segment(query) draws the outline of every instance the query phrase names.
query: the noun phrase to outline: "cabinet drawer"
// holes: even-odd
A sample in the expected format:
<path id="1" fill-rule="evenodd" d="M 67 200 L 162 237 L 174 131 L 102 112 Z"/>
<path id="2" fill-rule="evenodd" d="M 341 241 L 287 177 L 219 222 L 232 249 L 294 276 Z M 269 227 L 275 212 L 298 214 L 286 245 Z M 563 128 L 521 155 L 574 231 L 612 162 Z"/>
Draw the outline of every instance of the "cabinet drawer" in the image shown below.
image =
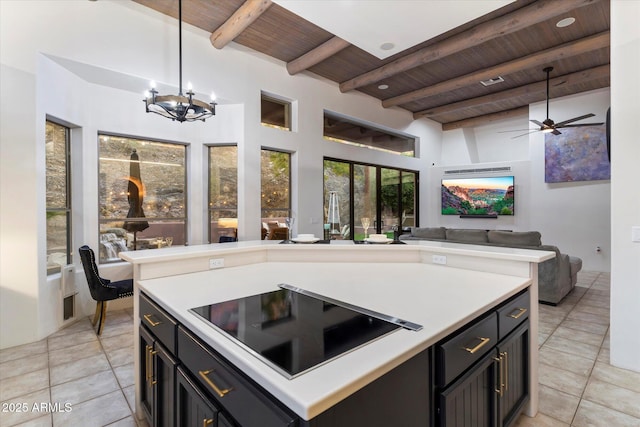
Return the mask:
<path id="1" fill-rule="evenodd" d="M 196 337 L 180 326 L 178 330 L 178 357 L 187 369 L 209 394 L 217 400 L 219 406 L 227 412 L 243 427 L 274 427 L 295 426 L 296 418 L 288 413 L 268 397 L 267 393 L 237 371 L 227 362 L 212 351 Z"/>
<path id="2" fill-rule="evenodd" d="M 509 333 L 525 320 L 529 318 L 530 304 L 530 295 L 528 289 L 527 291 L 508 302 L 498 310 L 499 339 L 506 337 Z"/>
<path id="3" fill-rule="evenodd" d="M 139 314 L 141 323 L 145 325 L 172 354 L 176 354 L 176 336 L 177 322 L 165 311 L 153 302 L 145 295 L 141 293 L 139 301 Z"/>
<path id="4" fill-rule="evenodd" d="M 497 344 L 498 330 L 497 315 L 494 311 L 492 314 L 485 318 L 460 331 L 456 332 L 453 336 L 448 338 L 436 346 L 437 362 L 437 366 L 436 370 L 438 386 L 443 387 L 454 379 L 470 366 L 477 361 Z"/>

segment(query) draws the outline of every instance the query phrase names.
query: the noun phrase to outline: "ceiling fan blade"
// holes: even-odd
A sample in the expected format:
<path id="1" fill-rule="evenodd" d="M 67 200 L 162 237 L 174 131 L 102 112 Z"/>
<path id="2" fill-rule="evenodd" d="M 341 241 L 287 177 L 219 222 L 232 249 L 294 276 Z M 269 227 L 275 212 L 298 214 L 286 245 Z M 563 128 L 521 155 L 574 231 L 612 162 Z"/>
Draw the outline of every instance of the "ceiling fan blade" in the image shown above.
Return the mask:
<path id="1" fill-rule="evenodd" d="M 537 129 L 534 130 L 529 131 L 531 132 L 527 132 L 527 133 L 512 137 L 511 139 L 514 139 L 531 134 L 537 132 L 541 131 Z"/>
<path id="2" fill-rule="evenodd" d="M 557 123 L 556 122 L 556 127 L 565 125 L 566 124 L 581 120 L 595 116 L 595 114 L 590 113 L 585 115 L 577 117 L 567 120 Z"/>
<path id="3" fill-rule="evenodd" d="M 545 126 L 544 125 L 542 122 L 535 120 L 529 120 L 533 123 L 541 127 L 541 128 Z"/>
<path id="4" fill-rule="evenodd" d="M 496 133 L 504 133 L 515 132 L 530 131 L 537 131 L 540 129 L 512 129 L 514 130 L 499 131 Z"/>
<path id="5" fill-rule="evenodd" d="M 554 130 L 551 133 L 554 135 L 559 135 L 562 133 L 556 129 L 552 129 Z"/>
<path id="6" fill-rule="evenodd" d="M 576 127 L 593 126 L 597 126 L 604 125 L 604 121 L 603 123 L 593 123 L 575 124 L 571 124 L 560 126 L 556 126 L 562 128 Z"/>

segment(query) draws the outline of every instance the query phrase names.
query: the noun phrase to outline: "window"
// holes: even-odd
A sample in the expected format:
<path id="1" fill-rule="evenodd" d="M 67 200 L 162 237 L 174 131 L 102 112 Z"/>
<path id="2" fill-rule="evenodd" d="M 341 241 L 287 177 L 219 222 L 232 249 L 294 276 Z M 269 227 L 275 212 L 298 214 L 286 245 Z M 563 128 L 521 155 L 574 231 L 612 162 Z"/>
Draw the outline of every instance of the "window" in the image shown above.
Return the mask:
<path id="1" fill-rule="evenodd" d="M 385 233 L 391 238 L 395 229 L 405 228 L 418 225 L 416 213 L 417 199 L 417 184 L 418 176 L 416 172 L 330 159 L 324 159 L 324 197 L 325 227 L 329 226 L 331 238 L 361 240 L 365 238 L 365 228 L 363 224 L 369 223 L 366 233 Z M 337 198 L 339 210 L 339 228 L 335 224 L 335 218 L 329 218 L 336 210 L 330 205 L 333 192 Z"/>
<path id="2" fill-rule="evenodd" d="M 66 127 L 51 121 L 46 121 L 45 149 L 46 153 L 46 212 L 47 274 L 60 272 L 62 266 L 72 263 L 71 232 L 70 168 L 70 129 Z"/>
<path id="3" fill-rule="evenodd" d="M 237 202 L 238 198 L 237 185 L 237 146 L 209 146 L 209 198 L 208 202 L 209 210 L 209 243 L 215 243 L 223 241 L 227 238 L 237 239 Z"/>
<path id="4" fill-rule="evenodd" d="M 150 249 L 186 244 L 187 195 L 186 178 L 186 145 L 138 139 L 112 135 L 99 134 L 99 206 L 100 242 L 99 259 L 101 263 L 119 261 L 118 252 L 129 250 Z"/>
<path id="5" fill-rule="evenodd" d="M 284 130 L 291 131 L 291 103 L 287 101 L 278 99 L 275 97 L 261 92 L 261 124 L 265 126 L 272 127 Z"/>
<path id="6" fill-rule="evenodd" d="M 416 142 L 415 137 L 397 132 L 393 132 L 387 131 L 354 119 L 346 118 L 335 113 L 324 111 L 324 118 L 323 135 L 325 139 L 336 142 L 383 151 L 389 153 L 412 157 L 416 156 L 415 150 Z"/>
<path id="7" fill-rule="evenodd" d="M 290 153 L 283 152 L 266 149 L 262 149 L 261 154 L 261 210 L 263 233 L 263 239 L 265 236 L 264 231 L 270 231 L 269 223 L 277 222 L 276 227 L 282 228 L 286 217 L 291 216 L 291 177 L 290 173 L 291 165 L 291 157 Z"/>

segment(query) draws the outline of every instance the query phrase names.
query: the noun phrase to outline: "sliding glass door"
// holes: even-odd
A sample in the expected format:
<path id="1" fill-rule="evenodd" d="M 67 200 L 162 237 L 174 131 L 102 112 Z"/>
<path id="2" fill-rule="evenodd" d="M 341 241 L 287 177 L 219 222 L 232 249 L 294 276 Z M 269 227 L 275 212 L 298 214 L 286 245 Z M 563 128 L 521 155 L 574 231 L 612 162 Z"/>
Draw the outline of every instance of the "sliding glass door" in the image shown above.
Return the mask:
<path id="1" fill-rule="evenodd" d="M 361 240 L 365 239 L 365 225 L 367 235 L 373 233 L 384 233 L 392 239 L 394 230 L 400 230 L 405 227 L 417 226 L 417 188 L 418 176 L 416 172 L 373 165 L 369 165 L 333 159 L 324 159 L 324 214 L 325 222 L 333 232 L 330 238 Z M 336 202 L 338 206 L 340 227 L 336 228 L 335 222 Z"/>
<path id="2" fill-rule="evenodd" d="M 367 165 L 353 164 L 354 210 L 354 229 L 353 240 L 363 240 L 365 237 L 365 227 L 367 228 L 366 235 L 375 231 L 374 225 L 377 220 L 377 180 L 376 167 Z"/>
<path id="3" fill-rule="evenodd" d="M 393 228 L 400 226 L 400 211 L 401 207 L 400 202 L 400 171 L 395 169 L 380 168 L 381 178 L 380 192 L 381 206 L 381 215 L 379 224 L 376 223 L 376 229 L 392 238 L 393 236 Z"/>
<path id="4" fill-rule="evenodd" d="M 325 160 L 324 165 L 324 220 L 325 228 L 329 228 L 329 232 L 332 239 L 350 239 L 351 227 L 351 177 L 352 171 L 351 164 L 339 161 Z"/>

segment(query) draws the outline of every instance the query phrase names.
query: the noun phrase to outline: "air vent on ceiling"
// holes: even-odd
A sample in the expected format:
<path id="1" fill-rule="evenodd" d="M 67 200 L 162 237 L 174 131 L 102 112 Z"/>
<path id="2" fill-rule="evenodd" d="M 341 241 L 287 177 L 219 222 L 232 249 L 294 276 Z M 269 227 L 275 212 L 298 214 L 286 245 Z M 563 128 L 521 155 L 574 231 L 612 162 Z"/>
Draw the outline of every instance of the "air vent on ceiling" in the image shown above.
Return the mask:
<path id="1" fill-rule="evenodd" d="M 504 80 L 501 76 L 497 76 L 497 77 L 489 79 L 482 81 L 479 82 L 486 87 L 486 86 L 490 86 L 496 84 L 504 82 Z"/>
<path id="2" fill-rule="evenodd" d="M 446 170 L 444 172 L 445 175 L 457 174 L 480 173 L 503 172 L 507 172 L 511 171 L 511 167 L 505 167 L 482 168 L 472 169 L 468 169 Z"/>

